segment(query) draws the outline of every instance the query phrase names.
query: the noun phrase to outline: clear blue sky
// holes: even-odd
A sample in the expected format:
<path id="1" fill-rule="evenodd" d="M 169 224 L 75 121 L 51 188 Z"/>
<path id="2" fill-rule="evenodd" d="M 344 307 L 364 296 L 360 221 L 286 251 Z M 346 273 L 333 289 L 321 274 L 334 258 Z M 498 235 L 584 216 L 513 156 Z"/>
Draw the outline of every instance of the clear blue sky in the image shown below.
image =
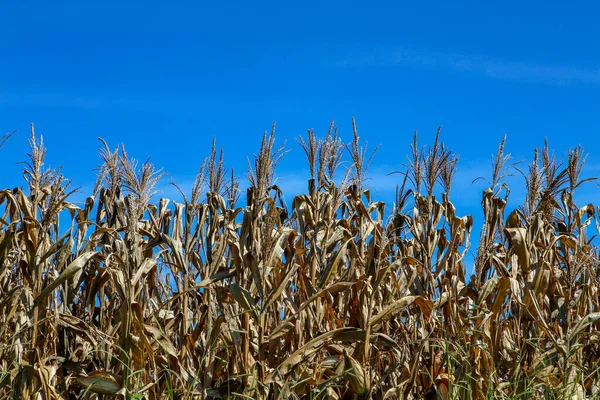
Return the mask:
<path id="1" fill-rule="evenodd" d="M 20 173 L 27 148 L 28 126 L 32 121 L 46 140 L 49 165 L 64 165 L 64 173 L 87 191 L 93 183 L 100 136 L 113 146 L 123 142 L 132 155 L 141 160 L 150 159 L 186 187 L 208 153 L 213 135 L 225 150 L 225 162 L 242 176 L 246 169 L 246 156 L 257 151 L 261 134 L 276 120 L 278 143 L 287 140 L 289 151 L 278 172 L 283 187 L 295 191 L 307 175 L 303 154 L 293 139 L 311 127 L 324 134 L 332 118 L 338 122 L 343 138 L 351 138 L 350 119 L 356 117 L 361 136 L 373 146 L 382 145 L 371 167 L 373 182 L 384 199 L 390 201 L 394 179 L 385 176 L 404 162 L 414 130 L 420 131 L 423 143 L 431 140 L 439 124 L 443 126 L 443 139 L 460 157 L 456 199 L 461 214 L 477 211 L 482 183 L 471 184 L 472 178 L 489 174 L 489 159 L 504 134 L 508 135 L 507 149 L 519 160 L 529 160 L 534 146 L 541 146 L 546 135 L 558 155 L 581 143 L 591 153 L 587 176 L 600 171 L 598 128 L 600 81 L 599 23 L 600 6 L 590 2 L 469 2 L 237 2 L 59 2 L 11 2 L 0 5 L 0 133 L 19 130 L 0 152 L 3 171 L 0 187 L 21 185 Z M 594 196 L 596 185 L 591 183 L 588 195 Z"/>

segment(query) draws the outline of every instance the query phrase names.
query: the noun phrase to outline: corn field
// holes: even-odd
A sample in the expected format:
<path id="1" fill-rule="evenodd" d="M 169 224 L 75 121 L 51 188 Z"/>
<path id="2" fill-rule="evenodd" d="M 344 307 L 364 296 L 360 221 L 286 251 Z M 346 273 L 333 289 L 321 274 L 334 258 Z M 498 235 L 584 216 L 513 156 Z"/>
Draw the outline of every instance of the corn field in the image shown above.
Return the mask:
<path id="1" fill-rule="evenodd" d="M 452 203 L 451 188 L 459 158 L 442 143 L 439 133 L 431 146 L 419 146 L 416 133 L 405 159 L 400 159 L 395 203 L 376 202 L 366 184 L 372 154 L 360 140 L 353 120 L 353 139 L 343 143 L 333 123 L 322 138 L 311 131 L 296 140 L 306 156 L 308 171 L 305 193 L 288 200 L 276 184 L 276 168 L 286 149 L 275 145 L 274 129 L 265 135 L 242 184 L 213 145 L 189 193 L 181 191 L 181 201 L 157 199 L 158 185 L 164 174 L 150 163 L 137 163 L 123 148 L 101 143 L 95 188 L 82 204 L 71 201 L 76 190 L 59 169 L 46 168 L 44 141 L 32 129 L 22 187 L 0 191 L 0 398 L 25 399 L 569 399 L 600 398 L 600 327 L 599 258 L 593 239 L 599 226 L 595 205 L 576 206 L 573 195 L 582 184 L 597 185 L 581 177 L 586 155 L 580 147 L 568 151 L 564 161 L 555 157 L 546 145 L 534 151 L 532 164 L 520 169 L 505 151 L 503 139 L 492 162 L 481 199 L 481 226 L 474 227 L 472 216 L 461 214 Z M 504 180 L 511 173 L 522 174 L 527 190 L 524 203 L 513 211 L 506 208 L 510 191 Z"/>

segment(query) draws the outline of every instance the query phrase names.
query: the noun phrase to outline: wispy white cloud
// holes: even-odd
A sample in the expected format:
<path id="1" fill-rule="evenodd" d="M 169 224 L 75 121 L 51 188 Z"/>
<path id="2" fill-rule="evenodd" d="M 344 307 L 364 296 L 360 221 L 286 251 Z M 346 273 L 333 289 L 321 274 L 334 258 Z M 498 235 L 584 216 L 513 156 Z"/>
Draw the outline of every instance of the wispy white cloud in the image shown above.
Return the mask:
<path id="1" fill-rule="evenodd" d="M 68 108 L 75 109 L 100 109 L 110 107 L 117 107 L 142 111 L 155 111 L 160 110 L 164 102 L 155 97 L 145 96 L 141 97 L 132 95 L 118 94 L 106 95 L 96 94 L 46 92 L 13 91 L 15 92 L 0 92 L 0 106 L 50 107 Z"/>
<path id="2" fill-rule="evenodd" d="M 418 52 L 402 49 L 377 49 L 373 51 L 344 59 L 335 63 L 336 67 L 385 67 L 402 66 L 426 69 L 441 69 L 455 72 L 482 76 L 495 79 L 559 85 L 580 84 L 600 84 L 600 68 L 592 67 L 584 67 L 571 65 L 545 64 L 524 61 L 500 60 L 483 56 L 446 53 L 424 52 Z"/>
<path id="3" fill-rule="evenodd" d="M 86 96 L 74 95 L 55 93 L 0 93 L 0 105 L 5 106 L 11 106 L 16 105 L 21 106 L 60 107 L 71 108 L 90 109 L 97 108 L 101 103 L 98 98 Z"/>

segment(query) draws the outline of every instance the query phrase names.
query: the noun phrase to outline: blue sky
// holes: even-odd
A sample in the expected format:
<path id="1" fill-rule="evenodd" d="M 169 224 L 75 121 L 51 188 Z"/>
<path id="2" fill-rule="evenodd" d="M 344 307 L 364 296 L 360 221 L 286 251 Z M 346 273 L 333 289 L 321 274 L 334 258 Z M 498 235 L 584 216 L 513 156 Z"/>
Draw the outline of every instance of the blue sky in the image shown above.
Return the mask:
<path id="1" fill-rule="evenodd" d="M 586 177 L 600 172 L 600 155 L 596 154 L 600 84 L 600 52 L 596 51 L 600 30 L 597 20 L 600 7 L 592 2 L 510 2 L 272 2 L 135 2 L 4 2 L 0 7 L 0 133 L 19 130 L 0 151 L 3 171 L 0 187 L 21 186 L 19 161 L 24 160 L 30 122 L 45 138 L 50 166 L 64 165 L 64 173 L 87 191 L 93 184 L 100 136 L 113 146 L 123 142 L 131 155 L 141 160 L 148 158 L 171 175 L 164 182 L 164 194 L 175 195 L 166 183 L 173 179 L 188 188 L 215 135 L 219 146 L 225 149 L 225 162 L 242 177 L 247 168 L 246 158 L 258 150 L 261 134 L 277 121 L 277 142 L 287 141 L 288 152 L 277 173 L 282 187 L 290 194 L 302 189 L 308 173 L 302 151 L 293 139 L 311 128 L 324 135 L 331 120 L 335 119 L 345 140 L 351 138 L 350 119 L 355 116 L 361 137 L 373 147 L 382 144 L 369 170 L 380 199 L 391 201 L 394 185 L 400 176 L 386 176 L 404 162 L 414 130 L 419 130 L 422 144 L 431 141 L 439 125 L 443 125 L 442 138 L 460 157 L 454 200 L 460 214 L 481 214 L 478 205 L 483 183 L 470 184 L 475 177 L 490 175 L 489 161 L 504 133 L 508 135 L 507 149 L 517 160 L 530 161 L 534 146 L 541 146 L 545 136 L 559 156 L 580 143 L 590 152 Z M 583 190 L 586 202 L 596 195 L 596 183 Z M 518 198 L 523 186 L 521 178 L 515 178 L 512 189 Z"/>

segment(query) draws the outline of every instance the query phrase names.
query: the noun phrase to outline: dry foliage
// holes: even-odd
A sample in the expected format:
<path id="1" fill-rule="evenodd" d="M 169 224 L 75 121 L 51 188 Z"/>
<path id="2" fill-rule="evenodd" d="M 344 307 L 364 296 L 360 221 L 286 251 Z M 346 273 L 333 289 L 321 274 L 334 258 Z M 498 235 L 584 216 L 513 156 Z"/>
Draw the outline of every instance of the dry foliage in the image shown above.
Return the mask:
<path id="1" fill-rule="evenodd" d="M 538 151 L 525 175 L 528 192 L 524 206 L 506 215 L 508 189 L 502 182 L 513 166 L 502 144 L 493 160 L 491 186 L 482 193 L 483 220 L 472 280 L 465 273 L 473 218 L 458 215 L 449 195 L 458 158 L 437 137 L 433 146 L 419 148 L 416 135 L 391 215 L 384 213 L 385 203 L 375 202 L 363 184 L 370 159 L 355 130 L 351 144 L 343 144 L 333 123 L 324 139 L 311 132 L 299 140 L 311 168 L 306 193 L 295 197 L 289 211 L 275 182 L 275 169 L 284 149 L 275 147 L 273 131 L 266 135 L 250 166 L 246 205 L 238 208 L 239 182 L 225 170 L 214 146 L 183 204 L 162 199 L 155 205 L 151 202 L 162 173 L 147 162 L 140 166 L 121 148 L 113 150 L 104 142 L 95 191 L 81 207 L 69 201 L 69 182 L 56 170 L 44 167 L 45 147 L 32 131 L 29 159 L 24 172 L 26 188 L 0 191 L 0 397 L 20 399 L 54 399 L 123 397 L 129 399 L 296 399 L 384 399 L 581 398 L 599 396 L 600 310 L 598 257 L 587 229 L 596 230 L 596 209 L 590 204 L 580 208 L 573 203 L 573 193 L 585 180 L 580 178 L 585 156 L 581 148 L 569 151 L 564 167 L 549 153 L 547 145 Z M 346 167 L 346 174 L 336 183 L 336 170 Z M 343 152 L 348 151 L 350 166 L 342 163 Z"/>

